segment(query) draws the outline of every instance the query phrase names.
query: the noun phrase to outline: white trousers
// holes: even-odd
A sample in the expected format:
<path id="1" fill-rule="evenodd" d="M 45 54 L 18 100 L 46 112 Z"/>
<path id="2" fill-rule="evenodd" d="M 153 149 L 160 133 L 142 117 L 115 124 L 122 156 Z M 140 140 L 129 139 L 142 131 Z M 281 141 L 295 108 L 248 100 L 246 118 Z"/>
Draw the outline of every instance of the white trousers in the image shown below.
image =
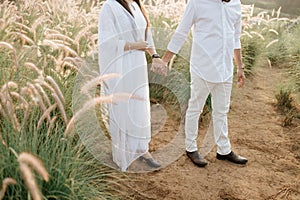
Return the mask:
<path id="1" fill-rule="evenodd" d="M 207 98 L 209 94 L 211 94 L 212 110 L 212 122 L 213 128 L 214 142 L 217 146 L 217 152 L 222 155 L 225 155 L 231 152 L 231 147 L 228 135 L 228 129 L 227 114 L 229 110 L 230 104 L 230 99 L 232 87 L 232 82 L 213 83 L 205 81 L 195 74 L 191 73 L 191 96 L 189 100 L 188 107 L 186 114 L 185 123 L 185 131 L 186 137 L 185 142 L 187 151 L 192 152 L 198 150 L 197 146 L 198 126 L 199 117 L 203 110 Z"/>

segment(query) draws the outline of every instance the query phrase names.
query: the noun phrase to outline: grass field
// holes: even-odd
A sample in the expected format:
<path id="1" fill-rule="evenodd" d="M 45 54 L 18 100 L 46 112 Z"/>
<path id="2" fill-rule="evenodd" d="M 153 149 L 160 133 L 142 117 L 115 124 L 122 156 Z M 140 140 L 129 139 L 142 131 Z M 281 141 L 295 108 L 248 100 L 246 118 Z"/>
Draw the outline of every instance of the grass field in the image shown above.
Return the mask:
<path id="1" fill-rule="evenodd" d="M 296 0 L 242 0 L 241 2 L 245 4 L 255 4 L 256 7 L 268 9 L 277 9 L 281 6 L 282 8 L 282 12 L 286 14 L 290 14 L 296 17 L 299 16 L 300 16 L 300 1 Z"/>

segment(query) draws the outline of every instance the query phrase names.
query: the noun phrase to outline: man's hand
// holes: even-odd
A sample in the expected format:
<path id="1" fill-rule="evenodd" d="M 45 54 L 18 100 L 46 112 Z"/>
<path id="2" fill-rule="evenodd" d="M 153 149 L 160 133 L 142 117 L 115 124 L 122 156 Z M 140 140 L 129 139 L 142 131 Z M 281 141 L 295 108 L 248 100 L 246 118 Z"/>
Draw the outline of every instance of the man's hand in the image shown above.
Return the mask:
<path id="1" fill-rule="evenodd" d="M 168 71 L 167 65 L 168 64 L 164 62 L 159 58 L 153 58 L 152 60 L 152 64 L 151 69 L 152 71 L 158 73 L 158 74 L 166 76 Z"/>
<path id="2" fill-rule="evenodd" d="M 245 82 L 245 78 L 244 69 L 243 68 L 239 68 L 238 67 L 237 72 L 238 83 L 237 83 L 239 88 L 243 87 L 243 86 Z"/>

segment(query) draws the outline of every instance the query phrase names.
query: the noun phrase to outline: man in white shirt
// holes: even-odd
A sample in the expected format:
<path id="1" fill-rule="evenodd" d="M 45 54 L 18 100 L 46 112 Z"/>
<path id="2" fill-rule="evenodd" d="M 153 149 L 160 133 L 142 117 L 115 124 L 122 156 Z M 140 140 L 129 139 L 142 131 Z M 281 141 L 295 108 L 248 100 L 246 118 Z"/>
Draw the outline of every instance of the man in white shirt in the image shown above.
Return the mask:
<path id="1" fill-rule="evenodd" d="M 237 66 L 238 86 L 242 88 L 245 79 L 242 62 L 240 36 L 241 30 L 241 4 L 240 0 L 189 0 L 181 22 L 177 28 L 168 46 L 168 50 L 162 58 L 165 63 L 169 62 L 173 55 L 178 53 L 191 29 L 193 25 L 193 43 L 190 61 L 191 85 L 191 94 L 185 120 L 185 128 L 186 140 L 185 138 L 187 156 L 191 159 L 193 163 L 200 167 L 207 166 L 207 161 L 199 155 L 196 141 L 198 133 L 198 121 L 204 105 L 209 94 L 211 94 L 212 106 L 212 114 L 214 137 L 215 142 L 217 146 L 217 159 L 224 160 L 239 164 L 246 164 L 247 159 L 233 153 L 228 136 L 228 131 L 227 114 L 229 110 L 233 75 L 233 57 Z"/>

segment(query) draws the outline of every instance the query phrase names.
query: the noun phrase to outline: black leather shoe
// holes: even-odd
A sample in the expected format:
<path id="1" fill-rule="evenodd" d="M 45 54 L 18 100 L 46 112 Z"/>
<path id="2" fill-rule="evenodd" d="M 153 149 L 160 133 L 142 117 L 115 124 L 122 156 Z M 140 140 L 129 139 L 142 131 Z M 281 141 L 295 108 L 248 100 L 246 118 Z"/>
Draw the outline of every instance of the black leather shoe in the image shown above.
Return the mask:
<path id="1" fill-rule="evenodd" d="M 200 167 L 205 167 L 207 165 L 207 161 L 199 155 L 198 151 L 196 151 L 190 152 L 186 151 L 187 156 L 189 157 L 194 164 Z"/>
<path id="2" fill-rule="evenodd" d="M 153 168 L 157 168 L 161 167 L 161 164 L 156 161 L 152 158 L 151 157 L 149 158 L 143 157 L 145 156 L 141 156 L 138 158 L 142 161 L 144 161 L 148 164 L 147 165 Z"/>
<path id="3" fill-rule="evenodd" d="M 229 154 L 225 155 L 221 155 L 217 153 L 216 159 L 217 158 L 219 160 L 227 160 L 234 163 L 239 164 L 246 164 L 248 160 L 245 158 L 236 154 L 232 151 Z"/>

